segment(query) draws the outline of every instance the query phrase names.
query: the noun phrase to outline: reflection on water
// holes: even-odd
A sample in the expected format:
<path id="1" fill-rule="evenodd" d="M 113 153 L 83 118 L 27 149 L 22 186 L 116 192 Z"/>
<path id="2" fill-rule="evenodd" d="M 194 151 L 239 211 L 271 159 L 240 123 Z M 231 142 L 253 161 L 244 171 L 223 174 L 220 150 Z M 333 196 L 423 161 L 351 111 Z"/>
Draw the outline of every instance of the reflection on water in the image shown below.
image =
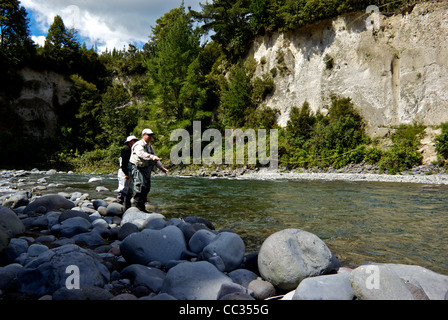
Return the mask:
<path id="1" fill-rule="evenodd" d="M 168 218 L 176 217 L 199 216 L 209 219 L 219 229 L 225 228 L 232 229 L 243 237 L 248 250 L 257 250 L 265 239 L 274 232 L 289 228 L 299 228 L 316 234 L 326 243 L 344 265 L 355 266 L 368 261 L 411 264 L 423 266 L 440 273 L 448 274 L 448 262 L 446 256 L 448 245 L 448 186 L 434 186 L 430 187 L 417 184 L 376 183 L 362 182 L 327 182 L 293 181 L 279 180 L 275 181 L 257 180 L 194 178 L 155 176 L 153 180 L 150 198 L 154 210 L 163 214 Z M 63 185 L 45 192 L 67 191 L 67 186 L 71 188 L 70 192 L 78 191 L 90 193 L 92 198 L 116 197 L 114 193 L 99 194 L 94 190 L 98 186 L 104 186 L 113 191 L 117 186 L 116 178 L 112 175 L 102 176 L 102 182 L 89 183 L 90 175 L 62 175 L 58 174 L 47 179 Z M 43 177 L 38 175 L 34 179 Z"/>

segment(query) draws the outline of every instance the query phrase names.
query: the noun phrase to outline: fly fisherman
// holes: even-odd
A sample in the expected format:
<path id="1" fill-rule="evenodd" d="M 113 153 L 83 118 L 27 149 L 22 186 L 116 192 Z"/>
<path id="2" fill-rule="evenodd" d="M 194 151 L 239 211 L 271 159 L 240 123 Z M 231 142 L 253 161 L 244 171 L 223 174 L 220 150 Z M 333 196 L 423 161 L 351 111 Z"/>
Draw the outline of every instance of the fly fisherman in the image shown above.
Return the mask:
<path id="1" fill-rule="evenodd" d="M 118 187 L 117 202 L 124 205 L 126 209 L 131 208 L 132 189 L 133 187 L 132 182 L 131 175 L 129 171 L 129 162 L 132 151 L 132 147 L 138 140 L 138 138 L 134 136 L 129 136 L 124 143 L 125 145 L 121 152 L 121 156 L 119 159 L 118 182 L 119 183 Z"/>
<path id="2" fill-rule="evenodd" d="M 161 170 L 166 174 L 169 172 L 162 164 L 159 157 L 155 155 L 155 152 L 150 142 L 152 141 L 154 135 L 153 131 L 149 129 L 145 129 L 142 133 L 142 139 L 135 143 L 132 148 L 132 152 L 130 160 L 130 165 L 133 182 L 133 188 L 135 204 L 138 209 L 144 212 L 147 212 L 145 204 L 147 200 L 147 196 L 150 190 L 151 184 L 151 175 L 152 171 L 155 171 L 155 166 Z"/>

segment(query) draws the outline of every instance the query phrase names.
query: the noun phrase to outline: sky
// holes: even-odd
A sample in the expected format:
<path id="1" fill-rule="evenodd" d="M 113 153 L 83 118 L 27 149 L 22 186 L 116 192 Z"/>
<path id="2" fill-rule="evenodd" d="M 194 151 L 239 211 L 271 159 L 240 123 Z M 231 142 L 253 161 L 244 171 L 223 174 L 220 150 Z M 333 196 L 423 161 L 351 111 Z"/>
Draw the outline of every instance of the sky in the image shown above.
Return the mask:
<path id="1" fill-rule="evenodd" d="M 77 30 L 80 41 L 85 42 L 88 48 L 95 46 L 101 52 L 115 48 L 120 50 L 127 47 L 130 43 L 140 47 L 147 42 L 151 33 L 151 27 L 156 26 L 156 20 L 172 9 L 178 7 L 182 4 L 182 0 L 58 0 L 20 0 L 21 5 L 27 10 L 30 21 L 30 27 L 32 38 L 36 43 L 43 46 L 46 34 L 56 15 L 61 16 L 67 28 L 73 27 Z M 183 0 L 185 8 L 190 7 L 194 10 L 201 11 L 200 3 L 206 4 L 206 0 Z"/>

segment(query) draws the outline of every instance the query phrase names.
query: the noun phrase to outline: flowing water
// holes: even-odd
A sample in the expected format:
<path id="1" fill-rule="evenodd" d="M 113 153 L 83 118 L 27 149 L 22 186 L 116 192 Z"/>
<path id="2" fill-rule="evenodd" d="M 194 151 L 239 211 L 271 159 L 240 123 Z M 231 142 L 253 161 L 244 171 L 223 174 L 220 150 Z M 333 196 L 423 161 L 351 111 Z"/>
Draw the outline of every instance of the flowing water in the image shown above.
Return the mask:
<path id="1" fill-rule="evenodd" d="M 448 274 L 448 186 L 427 186 L 419 184 L 382 183 L 368 182 L 326 182 L 275 180 L 253 180 L 218 178 L 154 176 L 150 196 L 152 210 L 163 214 L 168 218 L 180 218 L 190 216 L 200 216 L 208 219 L 219 229 L 232 229 L 243 238 L 248 251 L 257 251 L 267 237 L 275 232 L 288 228 L 298 228 L 315 234 L 321 238 L 344 265 L 353 267 L 366 262 L 398 263 L 420 265 L 439 273 Z M 61 184 L 50 188 L 42 193 L 71 192 L 78 191 L 90 193 L 92 199 L 103 199 L 108 196 L 115 197 L 113 190 L 118 186 L 115 175 L 101 175 L 102 182 L 88 183 L 92 175 L 79 175 L 57 174 L 47 178 L 48 182 Z M 100 194 L 95 191 L 97 186 L 103 186 L 113 191 Z M 23 178 L 24 182 L 43 178 L 41 174 Z"/>

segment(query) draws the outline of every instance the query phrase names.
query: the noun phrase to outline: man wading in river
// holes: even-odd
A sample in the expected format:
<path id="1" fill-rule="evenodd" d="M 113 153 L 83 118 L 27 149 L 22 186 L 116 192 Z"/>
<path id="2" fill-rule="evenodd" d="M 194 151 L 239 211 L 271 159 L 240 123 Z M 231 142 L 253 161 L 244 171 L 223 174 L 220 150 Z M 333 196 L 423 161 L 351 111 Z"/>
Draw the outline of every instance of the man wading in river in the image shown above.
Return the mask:
<path id="1" fill-rule="evenodd" d="M 151 174 L 155 169 L 156 167 L 163 171 L 166 175 L 169 171 L 160 162 L 161 159 L 155 155 L 155 152 L 150 142 L 152 141 L 154 135 L 153 131 L 149 129 L 145 129 L 142 133 L 142 139 L 135 143 L 132 148 L 132 153 L 130 159 L 130 168 L 133 180 L 133 186 L 134 198 L 137 208 L 142 211 L 147 212 L 145 205 L 151 185 Z"/>

